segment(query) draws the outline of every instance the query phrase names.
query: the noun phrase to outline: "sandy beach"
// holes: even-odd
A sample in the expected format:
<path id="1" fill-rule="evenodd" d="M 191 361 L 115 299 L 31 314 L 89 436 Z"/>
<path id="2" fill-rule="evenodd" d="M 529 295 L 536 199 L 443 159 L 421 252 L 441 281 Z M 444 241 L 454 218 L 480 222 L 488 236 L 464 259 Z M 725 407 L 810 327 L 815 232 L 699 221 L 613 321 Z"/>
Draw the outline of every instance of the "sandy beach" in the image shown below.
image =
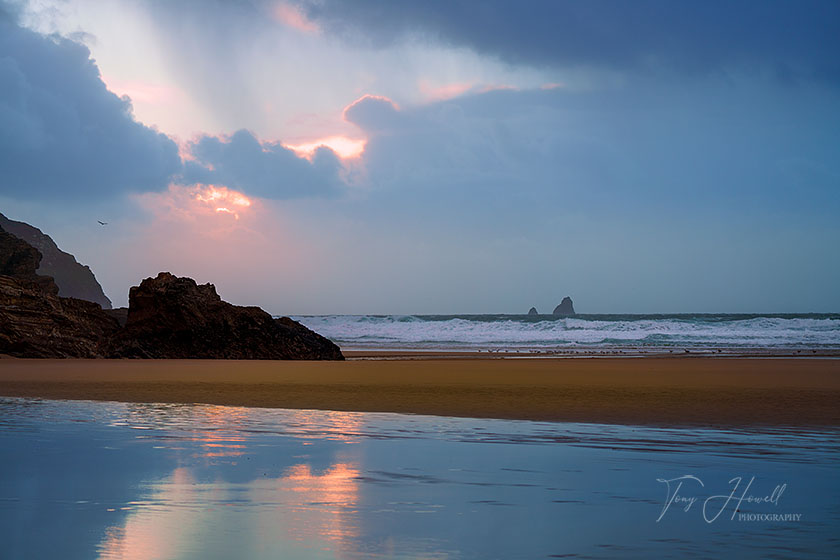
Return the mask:
<path id="1" fill-rule="evenodd" d="M 342 362 L 183 360 L 0 360 L 0 395 L 60 399 L 201 403 L 242 406 L 411 413 L 469 417 L 657 425 L 840 425 L 840 359 L 677 358 L 519 359 L 474 360 L 459 358 L 356 360 Z"/>

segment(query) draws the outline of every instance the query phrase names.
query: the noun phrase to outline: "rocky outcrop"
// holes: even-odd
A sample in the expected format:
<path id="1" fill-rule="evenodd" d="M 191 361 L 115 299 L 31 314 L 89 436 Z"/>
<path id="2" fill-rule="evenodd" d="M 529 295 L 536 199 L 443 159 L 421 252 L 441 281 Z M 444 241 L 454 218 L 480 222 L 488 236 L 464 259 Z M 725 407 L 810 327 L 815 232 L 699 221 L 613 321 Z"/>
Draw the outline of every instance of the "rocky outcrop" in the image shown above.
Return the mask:
<path id="1" fill-rule="evenodd" d="M 106 309 L 111 308 L 111 302 L 106 296 L 90 268 L 77 262 L 74 256 L 61 250 L 51 238 L 40 230 L 26 223 L 12 220 L 0 213 L 0 227 L 38 250 L 42 256 L 38 270 L 39 274 L 53 277 L 59 291 L 58 295 L 62 297 L 71 297 L 94 302 Z"/>
<path id="2" fill-rule="evenodd" d="M 118 308 L 109 309 L 103 310 L 106 314 L 116 319 L 121 327 L 125 326 L 127 322 L 128 312 L 128 307 L 120 307 Z"/>
<path id="3" fill-rule="evenodd" d="M 528 310 L 528 315 L 538 315 L 538 312 L 535 307 L 531 307 L 529 311 Z"/>
<path id="4" fill-rule="evenodd" d="M 0 354 L 34 358 L 88 358 L 111 357 L 164 358 L 297 359 L 343 359 L 340 349 L 330 341 L 289 318 L 275 319 L 258 307 L 239 307 L 222 301 L 211 284 L 198 285 L 190 278 L 178 278 L 166 272 L 145 280 L 130 291 L 128 310 L 104 310 L 96 303 L 74 298 L 58 297 L 59 289 L 51 277 L 38 275 L 41 253 L 24 241 L 0 229 Z"/>
<path id="5" fill-rule="evenodd" d="M 125 327 L 118 332 L 109 345 L 108 354 L 112 357 L 153 358 L 294 359 L 339 360 L 343 359 L 340 349 L 332 342 L 289 318 L 276 319 L 258 307 L 241 307 L 222 301 L 212 284 L 199 285 L 193 280 L 162 272 L 155 278 L 148 278 L 130 290 L 128 311 Z"/>
<path id="6" fill-rule="evenodd" d="M 0 275 L 12 277 L 24 287 L 33 289 L 37 292 L 57 296 L 58 288 L 51 277 L 41 276 L 36 273 L 41 257 L 37 249 L 0 228 Z"/>
<path id="7" fill-rule="evenodd" d="M 22 357 L 66 357 L 89 358 L 102 357 L 101 346 L 119 327 L 117 321 L 105 315 L 98 304 L 78 299 L 58 297 L 59 290 L 52 278 L 35 274 L 41 259 L 39 251 L 24 241 L 0 229 L 0 353 Z"/>
<path id="8" fill-rule="evenodd" d="M 571 298 L 567 296 L 568 297 L 564 297 L 560 304 L 553 310 L 553 315 L 558 316 L 572 316 L 576 315 Z"/>

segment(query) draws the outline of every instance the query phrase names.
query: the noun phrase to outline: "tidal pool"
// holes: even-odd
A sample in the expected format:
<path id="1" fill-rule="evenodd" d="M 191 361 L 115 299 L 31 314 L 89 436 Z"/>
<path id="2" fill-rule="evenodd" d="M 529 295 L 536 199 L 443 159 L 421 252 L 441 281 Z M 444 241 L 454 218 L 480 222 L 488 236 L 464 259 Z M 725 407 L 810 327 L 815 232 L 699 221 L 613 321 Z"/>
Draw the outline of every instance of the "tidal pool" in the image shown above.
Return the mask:
<path id="1" fill-rule="evenodd" d="M 201 405 L 135 404 L 0 398 L 0 556 L 4 559 L 239 559 L 422 558 L 445 559 L 707 557 L 778 558 L 836 558 L 840 541 L 840 429 L 807 430 L 777 427 L 748 430 L 692 429 L 468 419 L 392 414 L 262 409 Z"/>

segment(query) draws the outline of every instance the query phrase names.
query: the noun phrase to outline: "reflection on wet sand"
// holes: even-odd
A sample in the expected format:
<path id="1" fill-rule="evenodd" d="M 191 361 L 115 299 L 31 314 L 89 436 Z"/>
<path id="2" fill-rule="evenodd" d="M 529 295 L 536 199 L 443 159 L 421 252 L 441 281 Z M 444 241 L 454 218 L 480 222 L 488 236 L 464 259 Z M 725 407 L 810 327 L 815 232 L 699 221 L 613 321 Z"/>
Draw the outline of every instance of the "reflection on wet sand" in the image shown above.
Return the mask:
<path id="1" fill-rule="evenodd" d="M 170 478 L 161 482 L 161 487 L 152 493 L 146 501 L 134 502 L 124 524 L 110 527 L 106 531 L 106 537 L 100 545 L 99 558 L 106 559 L 139 560 L 174 558 L 178 556 L 177 552 L 184 540 L 193 537 L 194 529 L 203 523 L 201 508 L 190 507 L 186 505 L 199 503 L 188 470 L 180 468 L 175 470 Z M 179 507 L 166 507 L 175 504 Z"/>
<path id="2" fill-rule="evenodd" d="M 233 484 L 219 480 L 199 481 L 188 467 L 177 467 L 168 478 L 144 484 L 145 499 L 132 502 L 124 522 L 108 528 L 98 551 L 101 560 L 123 560 L 215 556 L 224 543 L 215 542 L 235 526 L 242 525 L 243 514 L 249 518 L 245 528 L 252 533 L 247 540 L 239 533 L 231 540 L 240 543 L 247 542 L 263 555 L 268 551 L 288 553 L 294 551 L 296 555 L 329 553 L 340 558 L 353 547 L 349 543 L 358 537 L 358 521 L 353 519 L 359 497 L 360 468 L 343 452 L 340 461 L 318 471 L 305 462 L 287 467 L 281 476 L 271 477 L 259 472 L 251 481 Z M 238 463 L 233 458 L 246 459 L 250 431 L 241 429 L 248 421 L 248 409 L 222 406 L 189 407 L 185 406 L 129 405 L 128 420 L 113 425 L 129 425 L 136 429 L 159 427 L 164 419 L 168 428 L 182 428 L 176 437 L 168 437 L 168 448 L 181 451 L 190 448 L 189 460 L 226 461 L 233 467 Z M 335 439 L 350 442 L 362 423 L 360 414 L 329 413 Z M 290 420 L 295 424 L 305 425 L 311 422 L 314 411 L 293 411 Z M 161 436 L 141 434 L 135 437 L 142 439 Z"/>
<path id="3" fill-rule="evenodd" d="M 246 539 L 242 533 L 230 534 L 230 541 L 255 547 L 253 552 L 302 553 L 329 552 L 341 559 L 352 547 L 352 541 L 358 537 L 358 523 L 353 517 L 358 499 L 358 468 L 346 463 L 336 463 L 323 472 L 313 472 L 309 465 L 300 464 L 290 467 L 285 475 L 278 478 L 258 479 L 242 484 L 196 482 L 187 468 L 177 468 L 169 478 L 148 485 L 148 498 L 133 503 L 124 523 L 108 528 L 99 549 L 99 558 L 103 560 L 147 560 L 157 558 L 196 558 L 217 557 L 220 548 L 226 546 L 224 535 L 244 528 L 251 533 Z M 249 519 L 243 528 L 243 515 Z"/>
<path id="4" fill-rule="evenodd" d="M 0 558 L 60 558 L 64 560 L 214 559 L 499 558 L 591 557 L 637 558 L 729 555 L 741 557 L 829 558 L 840 521 L 835 498 L 839 491 L 840 442 L 837 429 L 765 428 L 758 430 L 670 429 L 612 425 L 538 423 L 382 414 L 250 409 L 195 405 L 145 405 L 0 399 L 0 474 Z M 779 505 L 752 503 L 740 510 L 746 514 L 780 513 L 801 515 L 801 522 L 785 525 L 731 521 L 728 514 L 713 524 L 705 523 L 699 511 L 673 507 L 659 523 L 663 508 L 661 482 L 690 474 L 718 493 L 735 476 L 754 476 L 757 497 L 782 484 L 787 488 Z"/>
<path id="5" fill-rule="evenodd" d="M 354 518 L 359 499 L 359 468 L 349 463 L 336 463 L 321 473 L 313 472 L 309 465 L 299 464 L 289 468 L 286 476 L 276 479 L 270 485 L 254 485 L 250 494 L 254 503 L 261 500 L 282 504 L 282 509 L 274 509 L 274 515 L 260 518 L 259 522 L 261 538 L 269 542 L 276 537 L 278 530 L 282 530 L 285 537 L 299 543 L 316 543 L 319 548 L 337 553 L 337 557 L 345 557 L 345 553 L 351 550 L 355 541 L 359 536 L 359 520 Z"/>

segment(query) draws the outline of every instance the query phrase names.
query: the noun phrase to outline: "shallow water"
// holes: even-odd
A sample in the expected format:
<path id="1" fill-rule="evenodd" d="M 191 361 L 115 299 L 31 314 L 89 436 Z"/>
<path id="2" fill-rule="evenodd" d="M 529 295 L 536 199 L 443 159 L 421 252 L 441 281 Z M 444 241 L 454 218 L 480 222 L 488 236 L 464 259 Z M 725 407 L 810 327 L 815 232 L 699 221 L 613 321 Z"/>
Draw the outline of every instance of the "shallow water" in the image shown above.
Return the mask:
<path id="1" fill-rule="evenodd" d="M 392 414 L 255 409 L 204 405 L 102 403 L 0 398 L 0 557 L 81 559 L 344 558 L 617 558 L 662 557 L 833 558 L 840 545 L 840 430 L 776 429 L 756 431 L 646 428 L 589 424 L 463 419 Z M 662 482 L 687 475 L 675 501 L 665 507 L 679 481 Z M 728 502 L 737 476 L 742 480 Z"/>

